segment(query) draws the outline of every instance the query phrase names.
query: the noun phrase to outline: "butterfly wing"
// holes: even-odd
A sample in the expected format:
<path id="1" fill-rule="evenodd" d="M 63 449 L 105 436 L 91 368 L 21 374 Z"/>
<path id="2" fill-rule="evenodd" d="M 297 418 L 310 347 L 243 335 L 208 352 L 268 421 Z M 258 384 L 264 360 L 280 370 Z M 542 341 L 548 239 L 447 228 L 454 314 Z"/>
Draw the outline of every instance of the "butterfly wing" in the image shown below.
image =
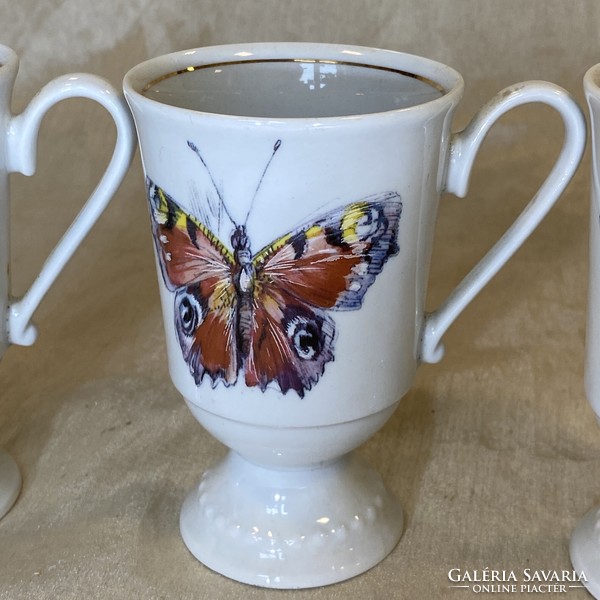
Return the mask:
<path id="1" fill-rule="evenodd" d="M 164 282 L 169 291 L 175 292 L 175 325 L 184 358 L 198 386 L 206 373 L 211 379 L 214 386 L 221 379 L 227 386 L 236 382 L 238 370 L 238 353 L 236 343 L 237 311 L 237 296 L 233 280 L 234 259 L 232 254 L 207 227 L 181 209 L 173 199 L 147 178 L 147 194 L 150 205 L 154 242 Z"/>
<path id="2" fill-rule="evenodd" d="M 365 294 L 390 257 L 399 253 L 397 238 L 402 206 L 398 193 L 390 192 L 332 210 L 317 221 L 284 236 L 257 254 L 253 260 L 256 276 L 254 296 L 254 327 L 245 369 L 247 385 L 258 385 L 263 389 L 274 380 L 283 392 L 293 389 L 301 396 L 316 383 L 323 372 L 325 364 L 333 359 L 335 325 L 326 310 L 356 310 L 360 308 Z"/>
<path id="3" fill-rule="evenodd" d="M 247 359 L 245 363 L 245 381 L 248 386 L 258 386 L 264 391 L 270 382 L 276 382 L 283 393 L 293 389 L 302 397 L 318 380 L 324 369 L 325 364 L 333 359 L 333 344 L 335 332 L 334 322 L 323 310 L 309 306 L 277 286 L 270 285 L 263 288 L 257 298 L 254 308 L 254 321 Z"/>

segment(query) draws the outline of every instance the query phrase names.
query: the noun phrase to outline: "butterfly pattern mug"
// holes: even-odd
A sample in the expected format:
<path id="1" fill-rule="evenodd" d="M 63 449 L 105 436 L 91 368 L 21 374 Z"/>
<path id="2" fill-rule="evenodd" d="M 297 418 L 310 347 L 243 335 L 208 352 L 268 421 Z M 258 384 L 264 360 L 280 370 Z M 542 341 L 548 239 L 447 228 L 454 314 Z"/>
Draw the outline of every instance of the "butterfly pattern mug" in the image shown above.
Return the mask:
<path id="1" fill-rule="evenodd" d="M 241 369 L 247 387 L 258 386 L 263 393 L 272 383 L 284 395 L 291 389 L 302 398 L 318 381 L 327 363 L 334 360 L 335 323 L 327 311 L 358 310 L 367 291 L 389 258 L 399 253 L 397 237 L 402 204 L 398 193 L 388 192 L 333 209 L 275 240 L 253 256 L 245 223 L 237 224 L 231 217 L 230 249 L 212 233 L 200 220 L 188 214 L 165 192 L 148 179 L 147 186 L 158 258 L 165 286 L 174 294 L 175 327 L 183 356 L 198 387 L 206 376 L 214 388 L 221 381 L 226 387 L 236 384 Z M 227 212 L 225 203 L 215 187 L 221 207 Z M 273 153 L 280 147 L 282 141 L 276 140 Z M 196 145 L 189 146 L 197 153 Z"/>
<path id="2" fill-rule="evenodd" d="M 585 390 L 587 399 L 600 423 L 600 330 L 600 106 L 600 63 L 588 70 L 584 77 L 584 89 L 591 119 L 592 148 L 589 259 L 588 311 L 587 318 L 585 364 Z M 585 585 L 595 598 L 600 598 L 600 506 L 595 506 L 580 521 L 572 534 L 570 548 L 571 560 L 576 570 L 585 573 Z"/>
<path id="3" fill-rule="evenodd" d="M 10 345 L 31 345 L 36 339 L 36 330 L 31 319 L 40 302 L 67 262 L 107 205 L 127 172 L 135 149 L 135 134 L 130 113 L 121 95 L 105 80 L 92 75 L 76 73 L 60 77 L 45 85 L 21 114 L 13 115 L 10 109 L 11 98 L 19 64 L 18 58 L 13 49 L 0 45 L 0 125 L 4 134 L 0 143 L 0 269 L 0 357 Z M 59 101 L 73 96 L 93 99 L 108 111 L 115 123 L 117 135 L 114 151 L 110 162 L 100 181 L 80 212 L 47 259 L 34 282 L 22 298 L 13 298 L 10 292 L 9 266 L 10 238 L 10 210 L 9 173 L 31 175 L 35 172 L 38 131 L 42 120 L 47 111 Z M 8 511 L 18 495 L 21 481 L 17 466 L 9 455 L 0 449 L 0 518 Z"/>
<path id="4" fill-rule="evenodd" d="M 577 168 L 585 143 L 585 125 L 580 109 L 565 91 L 549 83 L 527 82 L 506 89 L 483 108 L 463 132 L 451 134 L 452 117 L 463 91 L 462 77 L 451 68 L 428 59 L 390 51 L 328 44 L 270 43 L 201 48 L 163 56 L 135 66 L 124 78 L 124 91 L 134 116 L 142 155 L 172 381 L 199 422 L 232 450 L 220 463 L 208 470 L 183 504 L 179 525 L 186 545 L 197 558 L 216 571 L 249 584 L 286 588 L 318 586 L 349 578 L 375 565 L 391 551 L 402 534 L 402 509 L 378 476 L 353 450 L 384 424 L 412 383 L 419 361 L 436 362 L 443 356 L 441 338 L 454 319 L 524 241 L 554 203 Z M 438 201 L 443 191 L 465 196 L 472 162 L 488 129 L 506 111 L 527 102 L 544 102 L 557 110 L 566 125 L 562 153 L 541 189 L 514 224 L 436 312 L 426 315 L 424 307 Z"/>

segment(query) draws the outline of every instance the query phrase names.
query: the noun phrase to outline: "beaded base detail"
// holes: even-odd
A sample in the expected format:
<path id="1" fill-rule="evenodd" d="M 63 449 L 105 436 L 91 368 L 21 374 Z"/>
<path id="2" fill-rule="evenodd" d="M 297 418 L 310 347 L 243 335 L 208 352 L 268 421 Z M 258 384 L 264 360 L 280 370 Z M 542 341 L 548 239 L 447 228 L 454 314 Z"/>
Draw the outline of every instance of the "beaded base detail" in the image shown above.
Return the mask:
<path id="1" fill-rule="evenodd" d="M 221 463 L 204 474 L 198 488 L 189 495 L 182 509 L 180 525 L 184 541 L 192 553 L 207 566 L 225 575 L 244 582 L 267 587 L 292 588 L 320 586 L 353 577 L 378 563 L 393 549 L 402 533 L 402 511 L 395 497 L 389 493 L 378 474 L 354 453 L 324 466 L 302 470 L 273 470 L 250 463 L 235 453 L 230 453 Z"/>

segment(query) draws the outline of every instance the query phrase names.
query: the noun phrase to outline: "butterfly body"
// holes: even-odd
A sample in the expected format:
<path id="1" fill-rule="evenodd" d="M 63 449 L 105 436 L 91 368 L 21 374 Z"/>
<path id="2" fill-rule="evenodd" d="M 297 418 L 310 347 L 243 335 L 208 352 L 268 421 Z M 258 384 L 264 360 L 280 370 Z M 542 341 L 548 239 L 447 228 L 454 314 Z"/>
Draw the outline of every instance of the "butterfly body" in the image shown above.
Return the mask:
<path id="1" fill-rule="evenodd" d="M 239 356 L 247 356 L 249 351 L 249 341 L 251 336 L 252 318 L 253 306 L 252 308 L 255 274 L 250 246 L 250 241 L 247 235 L 245 226 L 238 225 L 231 236 L 231 244 L 234 250 L 234 266 L 232 278 L 237 294 L 237 348 Z"/>
<path id="2" fill-rule="evenodd" d="M 246 386 L 265 390 L 274 383 L 283 394 L 292 389 L 301 397 L 317 383 L 327 363 L 333 360 L 336 328 L 330 312 L 358 310 L 367 291 L 389 258 L 399 252 L 397 237 L 402 204 L 397 193 L 388 192 L 326 212 L 323 216 L 281 237 L 254 254 L 245 224 L 235 224 L 230 237 L 230 248 L 226 247 L 204 222 L 187 213 L 159 187 L 148 178 L 147 187 L 157 254 L 166 287 L 174 294 L 175 327 L 183 356 L 197 385 L 207 376 L 214 387 L 221 381 L 226 387 L 236 384 L 241 372 Z"/>

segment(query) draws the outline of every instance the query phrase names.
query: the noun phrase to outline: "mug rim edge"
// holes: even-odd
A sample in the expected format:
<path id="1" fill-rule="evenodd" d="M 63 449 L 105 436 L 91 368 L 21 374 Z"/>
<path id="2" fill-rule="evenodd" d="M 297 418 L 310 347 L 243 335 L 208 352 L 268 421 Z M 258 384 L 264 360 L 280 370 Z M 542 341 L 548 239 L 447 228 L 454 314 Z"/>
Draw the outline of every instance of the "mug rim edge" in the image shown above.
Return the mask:
<path id="1" fill-rule="evenodd" d="M 148 106 L 160 106 L 162 110 L 190 113 L 208 118 L 265 123 L 313 123 L 317 121 L 329 124 L 359 120 L 387 117 L 393 115 L 426 111 L 439 112 L 450 102 L 455 105 L 461 97 L 464 89 L 463 76 L 453 68 L 433 59 L 400 51 L 345 44 L 302 42 L 260 42 L 207 46 L 178 51 L 157 56 L 137 64 L 126 73 L 123 80 L 123 91 L 129 103 L 133 99 Z M 166 104 L 150 98 L 143 93 L 144 89 L 156 81 L 176 73 L 185 71 L 190 64 L 189 56 L 198 55 L 206 58 L 196 61 L 198 67 L 209 66 L 215 62 L 236 63 L 265 61 L 274 59 L 291 60 L 334 60 L 346 54 L 351 58 L 345 57 L 345 62 L 367 67 L 386 68 L 426 81 L 443 94 L 439 97 L 408 107 L 370 113 L 359 113 L 355 115 L 338 115 L 323 117 L 258 117 L 203 111 Z M 351 60 L 358 55 L 372 59 L 361 62 Z M 405 67 L 407 62 L 423 67 L 410 69 Z M 398 61 L 404 61 L 405 65 L 399 65 Z M 380 57 L 388 60 L 376 61 Z M 388 63 L 395 62 L 395 66 Z"/>

